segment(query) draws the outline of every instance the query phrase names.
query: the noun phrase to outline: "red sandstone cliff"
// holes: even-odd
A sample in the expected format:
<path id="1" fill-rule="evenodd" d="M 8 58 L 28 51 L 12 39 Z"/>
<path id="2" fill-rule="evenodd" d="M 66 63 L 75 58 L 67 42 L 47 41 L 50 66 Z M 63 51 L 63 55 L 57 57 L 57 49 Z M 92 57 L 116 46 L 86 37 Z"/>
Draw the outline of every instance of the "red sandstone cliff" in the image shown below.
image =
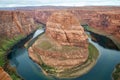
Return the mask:
<path id="1" fill-rule="evenodd" d="M 5 37 L 12 38 L 21 34 L 22 35 L 26 35 L 30 33 L 37 28 L 35 27 L 37 26 L 35 26 L 33 18 L 31 18 L 24 13 L 23 12 L 15 11 L 0 11 L 0 37 Z"/>
<path id="2" fill-rule="evenodd" d="M 34 22 L 42 23 L 46 24 L 46 22 L 49 16 L 54 12 L 62 10 L 70 12 L 77 16 L 81 24 L 82 25 L 87 24 L 92 27 L 108 34 L 109 35 L 114 36 L 120 43 L 120 11 L 119 7 L 79 7 L 73 8 L 75 7 L 59 8 L 61 9 L 57 8 L 51 7 L 53 8 L 46 7 L 48 8 L 37 8 L 29 10 L 10 11 L 0 11 L 0 28 L 1 26 L 0 36 L 5 35 L 11 36 L 16 35 L 23 32 L 27 34 L 33 29 L 36 27 L 33 27 Z M 16 15 L 16 19 L 15 17 Z M 34 19 L 34 21 L 32 20 Z M 22 25 L 22 29 L 21 27 Z"/>
<path id="3" fill-rule="evenodd" d="M 57 42 L 62 45 L 69 45 L 80 46 L 84 45 L 83 46 L 87 43 L 87 35 L 85 34 L 83 29 L 82 26 L 81 27 L 79 21 L 73 14 L 63 11 L 59 12 L 61 11 L 53 13 L 49 18 L 48 18 L 46 26 L 46 35 L 47 35 L 53 39 Z"/>
<path id="4" fill-rule="evenodd" d="M 39 9 L 39 8 L 34 10 L 34 18 L 37 22 L 41 22 L 45 24 L 46 24 L 46 22 L 48 18 L 51 14 L 51 13 L 62 10 L 73 13 L 75 15 L 76 15 L 82 25 L 87 24 L 91 27 L 106 33 L 107 34 L 112 36 L 117 39 L 120 43 L 120 11 L 119 7 L 78 7 L 74 8 L 67 8 L 59 9 L 55 8 Z"/>

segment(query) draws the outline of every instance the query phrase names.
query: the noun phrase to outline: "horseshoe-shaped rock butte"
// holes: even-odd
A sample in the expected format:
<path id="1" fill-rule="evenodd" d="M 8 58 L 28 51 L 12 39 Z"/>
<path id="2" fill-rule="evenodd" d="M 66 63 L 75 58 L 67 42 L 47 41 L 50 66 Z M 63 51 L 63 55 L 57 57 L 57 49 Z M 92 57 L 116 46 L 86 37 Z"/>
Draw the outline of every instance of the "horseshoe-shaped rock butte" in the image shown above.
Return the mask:
<path id="1" fill-rule="evenodd" d="M 41 35 L 29 49 L 29 56 L 35 61 L 39 64 L 40 64 L 44 71 L 47 73 L 53 74 L 60 77 L 62 76 L 63 78 L 63 74 L 66 73 L 66 70 L 69 71 L 73 68 L 74 68 L 81 65 L 86 61 L 87 61 L 88 57 L 88 38 L 84 31 L 83 27 L 80 24 L 79 20 L 72 14 L 64 11 L 59 11 L 61 12 L 55 12 L 49 17 L 47 22 L 46 25 L 46 29 L 45 34 Z M 71 72 L 68 73 L 71 74 Z M 78 75 L 79 74 L 75 75 L 78 76 Z"/>

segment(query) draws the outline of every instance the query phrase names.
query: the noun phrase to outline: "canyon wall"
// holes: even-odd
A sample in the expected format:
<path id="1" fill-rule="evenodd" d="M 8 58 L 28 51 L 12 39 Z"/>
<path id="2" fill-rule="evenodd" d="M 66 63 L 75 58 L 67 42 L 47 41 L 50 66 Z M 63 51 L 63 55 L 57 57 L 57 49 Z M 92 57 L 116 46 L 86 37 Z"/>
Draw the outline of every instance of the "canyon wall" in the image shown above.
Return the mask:
<path id="1" fill-rule="evenodd" d="M 86 24 L 90 26 L 95 29 L 97 29 L 103 32 L 104 32 L 109 35 L 113 36 L 120 42 L 120 11 L 119 7 L 74 7 L 67 7 L 60 8 L 56 7 L 49 8 L 51 7 L 42 8 L 38 8 L 40 7 L 34 9 L 28 10 L 18 10 L 20 9 L 13 11 L 0 11 L 0 36 L 2 36 L 4 35 L 8 37 L 15 36 L 19 34 L 28 34 L 36 28 L 36 27 L 34 22 L 39 23 L 40 23 L 46 24 L 46 22 L 48 18 L 52 13 L 57 11 L 61 11 L 61 10 L 73 13 L 79 20 L 81 24 L 82 25 L 86 25 Z"/>
<path id="2" fill-rule="evenodd" d="M 84 30 L 80 24 L 80 23 L 76 16 L 75 16 L 71 13 L 64 11 L 57 11 L 59 12 L 55 12 L 48 18 L 46 26 L 46 35 L 47 35 L 51 38 L 58 43 L 62 45 L 68 45 L 81 46 L 85 46 L 85 44 L 87 44 L 88 37 L 87 36 L 84 31 Z M 85 47 L 86 48 L 89 46 Z"/>
<path id="3" fill-rule="evenodd" d="M 35 26 L 33 18 L 31 18 L 24 13 L 23 12 L 15 11 L 0 11 L 0 37 L 3 38 L 3 37 L 12 38 L 19 35 L 27 35 L 32 32 L 32 31 L 36 29 L 36 26 Z"/>
<path id="4" fill-rule="evenodd" d="M 114 36 L 114 38 L 120 42 L 119 38 L 120 40 L 120 11 L 119 7 L 77 7 L 75 8 L 71 8 L 55 9 L 57 8 L 53 9 L 55 8 L 51 9 L 52 8 L 48 9 L 50 8 L 44 9 L 35 9 L 33 13 L 35 21 L 40 22 L 46 24 L 46 22 L 48 18 L 51 14 L 52 13 L 58 11 L 63 11 L 61 10 L 73 13 L 79 20 L 81 24 L 82 25 L 86 25 L 86 24 L 95 29 L 99 30 L 100 32 L 104 32 L 109 35 Z"/>

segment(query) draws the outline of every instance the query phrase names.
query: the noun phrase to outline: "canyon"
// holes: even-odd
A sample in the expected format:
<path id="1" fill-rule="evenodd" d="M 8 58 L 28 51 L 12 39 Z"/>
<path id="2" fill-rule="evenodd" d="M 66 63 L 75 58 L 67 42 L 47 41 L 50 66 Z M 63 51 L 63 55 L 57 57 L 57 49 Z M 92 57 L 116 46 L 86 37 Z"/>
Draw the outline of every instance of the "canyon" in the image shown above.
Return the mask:
<path id="1" fill-rule="evenodd" d="M 87 46 L 84 45 L 87 44 L 88 37 L 87 36 L 85 33 L 83 28 L 82 27 L 81 25 L 80 27 L 80 23 L 76 16 L 75 16 L 71 13 L 62 11 L 60 12 L 54 12 L 48 19 L 46 25 L 46 35 L 55 40 L 53 41 L 56 42 L 62 45 L 69 45 L 78 46 L 82 46 L 86 48 L 89 46 L 85 45 Z"/>
<path id="2" fill-rule="evenodd" d="M 60 10 L 69 12 L 75 15 L 79 20 L 81 25 L 87 25 L 94 29 L 96 29 L 100 32 L 114 37 L 116 41 L 120 42 L 120 23 L 119 25 L 120 19 L 120 12 L 119 7 L 89 7 L 91 6 L 85 7 L 61 7 L 63 8 L 55 7 L 51 7 L 47 6 L 49 7 L 39 7 L 27 9 L 28 8 L 16 8 L 15 10 L 11 11 L 10 10 L 6 11 L 0 11 L 0 21 L 1 19 L 0 26 L 1 29 L 0 34 L 1 32 L 0 36 L 5 35 L 14 36 L 20 33 L 28 34 L 30 32 L 36 28 L 35 23 L 33 22 L 39 23 L 46 24 L 48 18 L 52 13 Z M 12 34 L 9 34 L 10 33 Z"/>
<path id="3" fill-rule="evenodd" d="M 0 43 L 2 46 L 3 42 L 1 41 L 8 39 L 6 38 L 12 39 L 20 35 L 26 36 L 38 28 L 39 24 L 42 24 L 47 26 L 47 21 L 48 21 L 50 16 L 55 12 L 60 11 L 65 11 L 74 14 L 77 18 L 81 25 L 88 26 L 89 26 L 88 30 L 90 30 L 97 33 L 104 35 L 110 38 L 117 44 L 119 49 L 120 49 L 120 9 L 119 9 L 120 7 L 93 7 L 87 6 L 89 7 L 60 7 L 62 8 L 56 7 L 39 7 L 27 9 L 28 8 L 17 8 L 14 10 L 0 10 L 0 39 L 1 39 Z M 75 41 L 79 41 L 79 37 L 77 40 L 72 40 L 72 39 L 68 42 L 65 41 L 64 43 L 63 42 L 65 38 L 61 37 L 62 41 L 59 41 L 59 38 L 55 38 L 54 41 L 56 41 L 57 39 L 58 42 L 56 42 L 57 46 L 60 50 L 61 46 L 58 44 L 76 45 L 74 46 L 79 46 L 79 44 L 75 43 L 72 42 Z M 48 52 L 43 51 L 38 49 L 39 48 L 34 47 L 33 50 L 30 48 L 32 52 L 34 50 L 42 52 L 41 54 L 41 55 L 46 56 L 48 56 L 52 54 L 52 53 L 47 54 Z M 61 56 L 63 55 L 55 55 L 53 54 L 52 57 L 56 57 Z M 82 44 L 86 49 L 87 45 L 83 45 L 87 43 L 86 42 Z M 52 31 L 49 33 L 53 33 L 54 34 L 51 35 L 56 36 L 55 33 L 52 32 Z M 73 54 L 71 52 L 71 56 L 69 56 L 67 57 L 72 57 Z M 79 51 L 75 53 L 79 54 Z M 45 54 L 47 55 L 42 54 L 43 53 L 47 53 Z M 85 55 L 83 56 L 87 56 L 89 55 Z M 43 65 L 41 66 L 45 66 L 47 65 Z M 50 39 L 45 38 L 48 40 Z M 50 34 L 49 38 L 51 36 Z M 85 58 L 84 62 L 86 60 Z M 53 68 L 50 69 L 53 70 Z M 50 24 L 51 26 L 51 21 Z M 67 26 L 67 21 L 66 24 Z M 77 29 L 80 30 L 82 29 Z M 39 58 L 38 61 L 39 63 Z M 53 63 L 52 66 L 54 65 Z M 60 34 L 59 36 L 61 36 Z M 77 37 L 76 35 L 75 37 Z M 1 45 L 0 47 L 1 49 Z M 73 63 L 72 65 L 74 65 Z M 50 32 L 50 29 L 49 30 Z M 43 36 L 44 38 L 44 35 Z M 37 41 L 36 42 L 37 44 Z"/>

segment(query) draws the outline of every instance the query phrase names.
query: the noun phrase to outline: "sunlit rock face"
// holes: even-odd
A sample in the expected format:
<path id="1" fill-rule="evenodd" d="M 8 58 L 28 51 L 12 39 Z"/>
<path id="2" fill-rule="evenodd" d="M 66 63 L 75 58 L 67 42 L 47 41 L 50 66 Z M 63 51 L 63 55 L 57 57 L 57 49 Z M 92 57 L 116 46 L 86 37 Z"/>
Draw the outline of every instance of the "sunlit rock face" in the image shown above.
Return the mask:
<path id="1" fill-rule="evenodd" d="M 33 18 L 31 18 L 24 13 L 25 12 L 15 11 L 0 11 L 0 36 L 3 37 L 12 38 L 19 35 L 27 35 L 31 33 L 32 31 L 36 29 L 36 26 L 35 26 Z"/>
<path id="2" fill-rule="evenodd" d="M 51 15 L 48 19 L 46 26 L 46 35 L 47 35 L 51 38 L 58 43 L 62 45 L 69 45 L 80 46 L 84 46 L 82 47 L 86 46 L 87 48 L 87 40 L 88 38 L 83 29 L 80 25 L 80 23 L 78 19 L 72 14 L 64 11 L 60 11 L 62 12 L 56 12 Z"/>

